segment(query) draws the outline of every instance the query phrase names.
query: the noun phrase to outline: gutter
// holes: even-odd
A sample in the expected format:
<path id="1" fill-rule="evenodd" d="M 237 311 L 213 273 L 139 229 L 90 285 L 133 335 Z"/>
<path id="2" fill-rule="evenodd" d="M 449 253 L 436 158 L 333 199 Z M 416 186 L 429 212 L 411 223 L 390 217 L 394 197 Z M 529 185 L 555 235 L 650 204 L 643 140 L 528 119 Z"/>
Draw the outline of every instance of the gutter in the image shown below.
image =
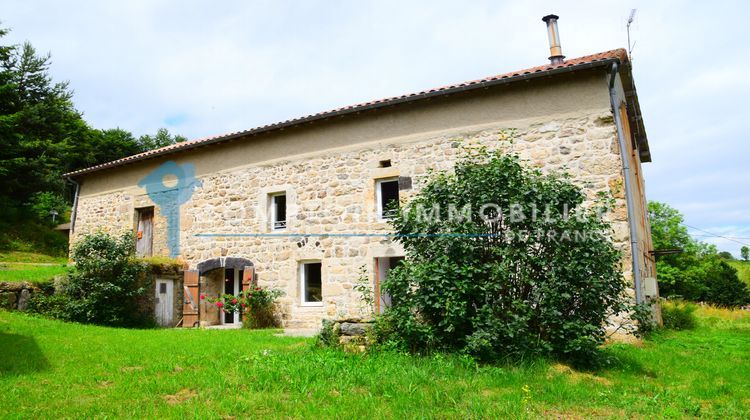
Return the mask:
<path id="1" fill-rule="evenodd" d="M 72 210 L 71 215 L 71 228 L 69 232 L 74 233 L 75 229 L 77 210 L 80 188 L 80 184 L 71 177 L 67 176 L 69 177 L 65 177 L 66 180 L 75 186 L 74 198 Z"/>
<path id="2" fill-rule="evenodd" d="M 617 131 L 618 142 L 621 155 L 629 229 L 631 242 L 631 256 L 636 302 L 637 305 L 643 302 L 643 295 L 641 287 L 640 256 L 637 235 L 637 226 L 635 221 L 632 184 L 630 176 L 631 172 L 629 157 L 622 121 L 619 110 L 619 104 L 615 84 L 616 76 L 619 70 L 619 66 L 618 62 L 612 63 L 609 84 L 609 89 L 611 105 Z"/>

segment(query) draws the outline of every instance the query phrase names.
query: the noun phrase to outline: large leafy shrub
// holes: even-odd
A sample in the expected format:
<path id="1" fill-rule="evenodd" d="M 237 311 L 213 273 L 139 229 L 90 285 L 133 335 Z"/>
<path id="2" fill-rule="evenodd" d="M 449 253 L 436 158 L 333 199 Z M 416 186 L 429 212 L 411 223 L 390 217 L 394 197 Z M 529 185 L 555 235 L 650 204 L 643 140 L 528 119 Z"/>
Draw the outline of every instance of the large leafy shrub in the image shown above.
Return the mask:
<path id="1" fill-rule="evenodd" d="M 625 285 L 620 269 L 621 255 L 609 239 L 611 229 L 595 209 L 583 208 L 584 194 L 563 175 L 547 175 L 524 167 L 516 156 L 481 151 L 469 154 L 457 164 L 454 173 L 436 173 L 427 184 L 391 222 L 407 254 L 405 263 L 392 271 L 382 288 L 392 296 L 393 306 L 385 313 L 387 337 L 378 337 L 382 341 L 397 340 L 413 351 L 441 350 L 463 352 L 485 360 L 528 355 L 552 355 L 564 358 L 586 357 L 605 340 L 605 327 L 608 317 L 626 310 Z"/>
<path id="2" fill-rule="evenodd" d="M 115 238 L 101 231 L 85 236 L 74 246 L 71 256 L 75 262 L 75 266 L 68 275 L 67 281 L 55 296 L 47 297 L 39 296 L 32 305 L 34 310 L 50 316 L 78 322 L 115 326 L 143 326 L 152 324 L 153 320 L 142 300 L 147 288 L 146 265 L 133 258 L 135 241 L 131 232 Z"/>

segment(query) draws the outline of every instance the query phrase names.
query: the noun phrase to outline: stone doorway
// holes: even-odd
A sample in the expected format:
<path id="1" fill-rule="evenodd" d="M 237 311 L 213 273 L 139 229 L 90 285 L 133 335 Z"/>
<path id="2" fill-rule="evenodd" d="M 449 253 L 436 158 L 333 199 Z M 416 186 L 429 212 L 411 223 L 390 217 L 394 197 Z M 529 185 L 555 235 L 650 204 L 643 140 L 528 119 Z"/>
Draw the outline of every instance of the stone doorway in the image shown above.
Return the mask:
<path id="1" fill-rule="evenodd" d="M 204 327 L 217 326 L 235 327 L 241 325 L 241 318 L 239 314 L 225 312 L 205 300 L 198 300 L 198 296 L 202 295 L 208 298 L 216 298 L 224 294 L 231 294 L 235 295 L 249 287 L 254 280 L 254 265 L 249 259 L 234 257 L 221 257 L 199 263 L 195 272 L 199 280 L 195 287 L 196 301 L 199 301 L 197 319 L 199 325 Z"/>

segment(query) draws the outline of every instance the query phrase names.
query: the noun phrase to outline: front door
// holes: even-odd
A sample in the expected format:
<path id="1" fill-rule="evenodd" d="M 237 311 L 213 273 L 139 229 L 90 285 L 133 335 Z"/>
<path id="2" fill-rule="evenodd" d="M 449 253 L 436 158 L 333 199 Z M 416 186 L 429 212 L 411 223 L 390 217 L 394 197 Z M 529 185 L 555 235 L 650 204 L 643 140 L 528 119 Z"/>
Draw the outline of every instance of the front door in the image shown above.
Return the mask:
<path id="1" fill-rule="evenodd" d="M 156 322 L 161 326 L 171 326 L 172 322 L 174 302 L 173 298 L 174 294 L 173 286 L 174 286 L 173 280 L 169 279 L 156 279 L 155 314 Z"/>
<path id="2" fill-rule="evenodd" d="M 224 282 L 224 293 L 237 296 L 241 290 L 241 286 L 242 270 L 230 269 L 225 269 Z M 232 312 L 224 311 L 222 318 L 222 324 L 235 324 L 241 322 L 240 312 Z"/>

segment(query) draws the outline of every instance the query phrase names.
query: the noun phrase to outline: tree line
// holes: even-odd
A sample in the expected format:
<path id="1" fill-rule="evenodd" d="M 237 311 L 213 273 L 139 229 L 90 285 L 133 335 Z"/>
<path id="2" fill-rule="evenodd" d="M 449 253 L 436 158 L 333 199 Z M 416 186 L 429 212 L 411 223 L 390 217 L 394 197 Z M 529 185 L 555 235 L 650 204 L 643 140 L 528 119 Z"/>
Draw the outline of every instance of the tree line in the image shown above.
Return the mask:
<path id="1" fill-rule="evenodd" d="M 734 257 L 728 252 L 718 252 L 715 245 L 707 244 L 691 237 L 684 223 L 683 215 L 677 210 L 664 203 L 651 201 L 649 205 L 649 214 L 654 250 L 681 250 L 678 254 L 658 255 L 656 263 L 659 288 L 661 297 L 679 297 L 691 301 L 712 303 L 720 306 L 735 307 L 750 304 L 750 292 L 747 285 L 739 279 L 737 270 L 726 262 Z M 746 252 L 741 250 L 742 258 L 746 259 Z"/>
<path id="2" fill-rule="evenodd" d="M 10 44 L 3 42 L 9 30 L 0 28 L 0 142 L 0 206 L 3 216 L 0 220 L 0 249 L 36 250 L 62 254 L 68 247 L 64 237 L 52 231 L 53 224 L 67 221 L 73 190 L 61 176 L 65 173 L 187 140 L 182 136 L 170 134 L 167 129 L 159 129 L 155 135 L 144 135 L 137 137 L 130 132 L 121 128 L 99 129 L 90 126 L 72 103 L 73 92 L 68 82 L 55 82 L 50 74 L 50 54 L 39 54 L 30 43 Z M 59 214 L 54 221 L 51 212 Z"/>

